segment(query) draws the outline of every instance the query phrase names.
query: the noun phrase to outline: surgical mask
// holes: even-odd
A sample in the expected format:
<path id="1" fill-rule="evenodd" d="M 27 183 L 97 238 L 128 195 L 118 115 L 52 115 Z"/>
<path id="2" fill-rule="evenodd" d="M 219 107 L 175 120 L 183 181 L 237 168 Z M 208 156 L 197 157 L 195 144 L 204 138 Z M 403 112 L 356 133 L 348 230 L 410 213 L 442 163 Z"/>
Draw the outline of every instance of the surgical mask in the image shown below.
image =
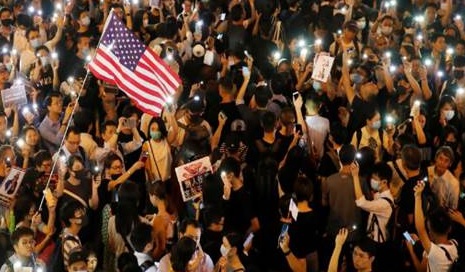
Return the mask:
<path id="1" fill-rule="evenodd" d="M 13 66 L 13 64 L 12 63 L 9 63 L 5 64 L 6 67 L 9 72 L 12 70 Z"/>
<path id="2" fill-rule="evenodd" d="M 46 57 L 40 57 L 40 59 L 42 66 L 45 66 L 50 64 L 50 62 L 49 58 L 45 56 Z"/>
<path id="3" fill-rule="evenodd" d="M 88 171 L 86 169 L 82 169 L 78 171 L 74 171 L 75 175 L 76 178 L 82 181 L 83 180 L 87 179 L 88 177 Z"/>
<path id="4" fill-rule="evenodd" d="M 364 19 L 362 20 L 358 20 L 357 22 L 357 26 L 359 30 L 361 30 L 365 29 L 366 25 L 366 20 Z"/>
<path id="5" fill-rule="evenodd" d="M 229 249 L 228 249 L 222 244 L 220 248 L 221 255 L 223 256 L 223 257 L 228 255 L 229 251 Z"/>
<path id="6" fill-rule="evenodd" d="M 381 128 L 381 121 L 379 120 L 374 122 L 373 121 L 372 127 L 371 125 L 372 129 L 376 129 L 376 130 Z"/>
<path id="7" fill-rule="evenodd" d="M 89 26 L 91 21 L 89 17 L 85 16 L 87 17 L 82 18 L 81 20 L 81 24 L 84 26 Z"/>
<path id="8" fill-rule="evenodd" d="M 318 92 L 322 89 L 321 82 L 317 81 L 313 81 L 312 86 L 314 90 Z"/>
<path id="9" fill-rule="evenodd" d="M 162 138 L 162 133 L 159 131 L 150 131 L 150 135 L 151 139 L 156 140 L 158 140 Z"/>
<path id="10" fill-rule="evenodd" d="M 5 20 L 1 20 L 1 24 L 4 26 L 9 26 L 13 24 L 13 20 L 11 19 L 3 19 Z"/>
<path id="11" fill-rule="evenodd" d="M 350 78 L 353 83 L 355 84 L 359 84 L 363 82 L 363 76 L 359 75 L 361 74 L 356 73 L 352 73 L 351 75 L 350 73 Z"/>
<path id="12" fill-rule="evenodd" d="M 393 29 L 392 27 L 388 26 L 382 26 L 381 29 L 381 33 L 384 35 L 390 35 L 392 33 Z"/>
<path id="13" fill-rule="evenodd" d="M 459 80 L 463 78 L 465 75 L 465 71 L 461 70 L 455 70 L 453 71 L 454 77 L 454 78 Z"/>
<path id="14" fill-rule="evenodd" d="M 147 27 L 149 24 L 149 20 L 148 19 L 144 19 L 143 22 L 143 27 Z"/>
<path id="15" fill-rule="evenodd" d="M 454 117 L 455 113 L 455 111 L 453 110 L 447 110 L 443 112 L 445 113 L 444 114 L 447 121 L 449 121 Z"/>
<path id="16" fill-rule="evenodd" d="M 377 192 L 379 191 L 380 183 L 380 181 L 373 179 L 371 179 L 370 184 L 372 189 Z"/>
<path id="17" fill-rule="evenodd" d="M 82 48 L 82 53 L 84 56 L 88 56 L 90 53 L 90 49 L 88 48 L 84 48 L 83 50 Z"/>
<path id="18" fill-rule="evenodd" d="M 37 38 L 30 40 L 30 43 L 33 48 L 36 48 L 40 46 L 41 44 L 39 39 Z"/>

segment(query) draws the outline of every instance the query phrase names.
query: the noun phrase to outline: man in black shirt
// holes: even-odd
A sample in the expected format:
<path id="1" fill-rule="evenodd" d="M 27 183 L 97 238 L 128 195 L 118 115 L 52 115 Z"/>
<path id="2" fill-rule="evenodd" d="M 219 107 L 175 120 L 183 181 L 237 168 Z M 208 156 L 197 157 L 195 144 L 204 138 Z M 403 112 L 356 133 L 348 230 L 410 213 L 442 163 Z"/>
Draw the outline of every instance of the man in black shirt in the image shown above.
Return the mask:
<path id="1" fill-rule="evenodd" d="M 226 158 L 222 163 L 220 167 L 221 178 L 224 184 L 223 191 L 225 218 L 224 228 L 227 233 L 233 231 L 245 236 L 252 232 L 256 232 L 261 228 L 257 217 L 254 211 L 250 194 L 245 190 L 243 181 L 240 175 L 241 171 L 239 162 L 233 158 Z"/>

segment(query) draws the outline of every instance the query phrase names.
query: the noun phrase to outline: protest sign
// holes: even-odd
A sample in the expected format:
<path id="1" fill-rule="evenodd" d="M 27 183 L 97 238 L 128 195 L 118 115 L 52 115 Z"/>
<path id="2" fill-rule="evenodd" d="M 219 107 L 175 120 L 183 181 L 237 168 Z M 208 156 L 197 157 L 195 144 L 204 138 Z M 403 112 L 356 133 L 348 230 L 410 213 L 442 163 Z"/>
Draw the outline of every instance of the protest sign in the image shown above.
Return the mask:
<path id="1" fill-rule="evenodd" d="M 10 89 L 5 89 L 1 91 L 1 96 L 4 108 L 7 108 L 13 105 L 17 106 L 19 108 L 25 105 L 27 105 L 27 97 L 25 85 L 21 84 L 17 84 L 19 85 L 14 85 L 9 88 Z"/>
<path id="2" fill-rule="evenodd" d="M 4 180 L 0 182 L 0 205 L 2 205 L 8 207 L 15 196 L 22 182 L 25 173 L 26 172 L 18 168 L 17 168 L 12 167 L 8 175 Z"/>
<path id="3" fill-rule="evenodd" d="M 208 175 L 212 174 L 212 166 L 210 160 L 208 156 L 202 158 L 175 168 L 176 175 L 179 183 L 183 199 L 185 202 L 196 198 L 202 195 L 202 187 L 204 179 Z"/>
<path id="4" fill-rule="evenodd" d="M 312 76 L 311 78 L 318 81 L 327 83 L 334 61 L 334 57 L 330 57 L 328 53 L 319 53 L 315 56 L 314 63 Z"/>

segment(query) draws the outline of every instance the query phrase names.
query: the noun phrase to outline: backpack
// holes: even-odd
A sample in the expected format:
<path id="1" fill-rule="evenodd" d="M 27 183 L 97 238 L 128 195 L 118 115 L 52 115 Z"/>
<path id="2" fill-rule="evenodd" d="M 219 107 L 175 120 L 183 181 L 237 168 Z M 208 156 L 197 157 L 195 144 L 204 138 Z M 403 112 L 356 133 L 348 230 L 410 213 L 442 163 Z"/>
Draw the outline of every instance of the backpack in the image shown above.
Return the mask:
<path id="1" fill-rule="evenodd" d="M 67 270 L 65 270 L 64 262 L 63 249 L 64 245 L 68 240 L 73 241 L 77 243 L 81 242 L 73 236 L 69 235 L 67 235 L 63 237 L 62 233 L 58 238 L 52 255 L 50 259 L 52 261 L 48 264 L 47 271 L 59 272 L 63 272 Z"/>
<path id="2" fill-rule="evenodd" d="M 386 230 L 389 235 L 388 237 L 384 237 L 383 233 L 380 231 L 378 231 L 378 237 L 382 242 L 391 241 L 395 234 L 395 213 L 397 208 L 393 201 L 390 199 L 386 197 L 382 197 L 380 198 L 386 200 L 389 204 L 391 208 L 392 211 L 390 216 L 386 225 Z M 379 222 L 377 216 L 373 213 L 372 221 L 369 226 L 369 231 L 371 232 L 374 228 L 375 224 L 380 230 Z"/>
<path id="3" fill-rule="evenodd" d="M 440 247 L 444 252 L 448 260 L 452 263 L 448 270 L 448 272 L 461 272 L 465 271 L 465 260 L 462 253 L 461 255 L 460 252 L 459 253 L 459 257 L 456 259 L 454 261 L 445 247 L 441 246 Z M 453 240 L 450 241 L 454 244 L 458 251 L 459 251 L 459 246 L 458 245 L 457 241 Z"/>

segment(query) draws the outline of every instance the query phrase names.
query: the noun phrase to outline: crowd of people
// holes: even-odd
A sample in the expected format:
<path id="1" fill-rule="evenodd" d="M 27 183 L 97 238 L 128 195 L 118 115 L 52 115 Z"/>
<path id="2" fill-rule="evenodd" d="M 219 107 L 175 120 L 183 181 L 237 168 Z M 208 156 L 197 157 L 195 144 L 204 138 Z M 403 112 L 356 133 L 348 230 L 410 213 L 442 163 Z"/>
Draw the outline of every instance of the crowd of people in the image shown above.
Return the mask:
<path id="1" fill-rule="evenodd" d="M 89 271 L 231 272 L 238 271 L 430 271 L 434 272 L 465 271 L 465 173 L 463 169 L 465 146 L 465 0 L 327 0 L 123 0 L 5 0 L 0 2 L 0 92 L 0 271 Z M 116 16 L 149 48 L 154 51 L 183 79 L 178 91 L 166 103 L 160 116 L 149 116 L 117 86 L 99 80 L 88 71 L 108 16 Z M 182 181 L 176 168 L 206 157 L 211 167 L 189 164 L 189 178 Z"/>

